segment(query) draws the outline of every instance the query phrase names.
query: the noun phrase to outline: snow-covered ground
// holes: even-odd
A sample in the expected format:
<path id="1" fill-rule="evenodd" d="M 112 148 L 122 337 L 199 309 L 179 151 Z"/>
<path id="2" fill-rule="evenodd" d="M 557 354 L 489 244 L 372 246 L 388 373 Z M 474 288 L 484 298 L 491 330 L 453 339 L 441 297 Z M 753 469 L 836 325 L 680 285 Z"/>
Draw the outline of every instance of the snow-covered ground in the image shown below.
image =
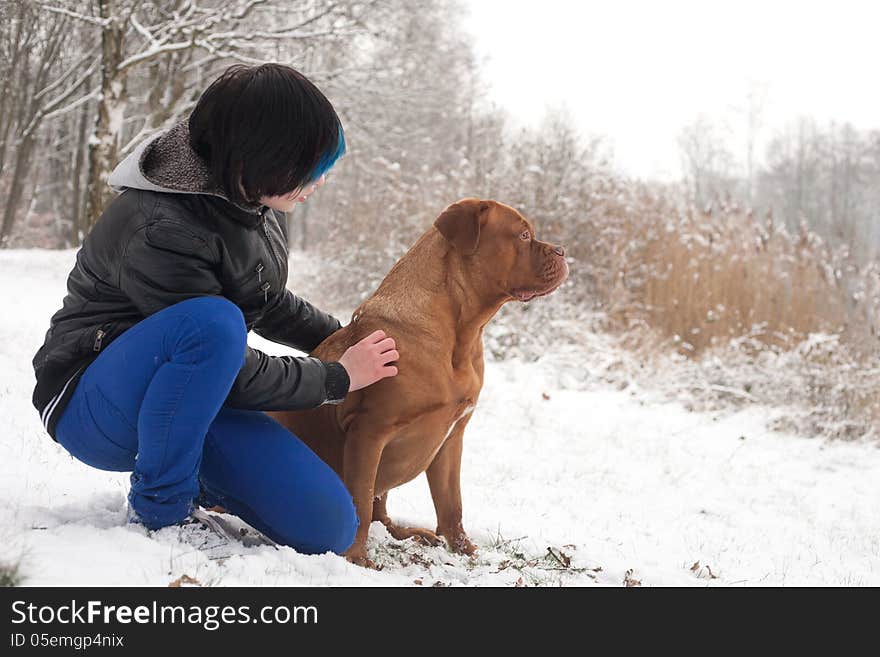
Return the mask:
<path id="1" fill-rule="evenodd" d="M 585 384 L 590 378 L 576 347 L 535 362 L 488 362 L 481 400 L 467 431 L 462 477 L 465 527 L 481 549 L 475 559 L 392 539 L 377 522 L 371 527 L 370 552 L 383 571 L 363 570 L 334 555 L 306 556 L 287 548 L 237 546 L 222 558 L 178 541 L 178 529 L 166 528 L 150 536 L 123 521 L 128 475 L 97 471 L 75 461 L 45 435 L 30 400 L 33 382 L 31 360 L 61 299 L 75 252 L 0 251 L 0 288 L 4 309 L 0 325 L 0 563 L 19 563 L 23 583 L 33 585 L 165 585 L 185 574 L 206 585 L 619 585 L 640 581 L 642 585 L 880 585 L 880 451 L 875 443 L 826 441 L 770 432 L 765 428 L 773 410 L 755 407 L 728 413 L 693 413 L 678 404 L 656 401 L 633 386 L 624 391 Z M 389 514 L 405 523 L 433 527 L 434 515 L 425 478 L 421 477 L 389 495 Z M 293 289 L 306 289 L 317 265 L 299 254 L 291 265 Z"/>

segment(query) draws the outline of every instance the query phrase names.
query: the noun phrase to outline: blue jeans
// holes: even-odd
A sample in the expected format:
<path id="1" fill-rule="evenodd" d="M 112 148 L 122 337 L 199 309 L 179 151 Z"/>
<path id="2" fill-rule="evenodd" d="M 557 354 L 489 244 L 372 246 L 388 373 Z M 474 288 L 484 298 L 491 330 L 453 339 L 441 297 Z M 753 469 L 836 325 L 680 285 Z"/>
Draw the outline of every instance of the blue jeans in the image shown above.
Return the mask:
<path id="1" fill-rule="evenodd" d="M 56 440 L 79 461 L 103 470 L 132 472 L 129 504 L 140 520 L 151 530 L 176 523 L 189 516 L 200 493 L 205 505 L 221 505 L 275 541 L 305 553 L 344 552 L 353 542 L 358 522 L 352 499 L 340 478 L 297 437 L 262 411 L 233 409 L 223 405 L 244 360 L 247 330 L 240 308 L 221 296 L 202 296 L 174 304 L 138 322 L 108 345 L 84 372 L 57 426 Z"/>

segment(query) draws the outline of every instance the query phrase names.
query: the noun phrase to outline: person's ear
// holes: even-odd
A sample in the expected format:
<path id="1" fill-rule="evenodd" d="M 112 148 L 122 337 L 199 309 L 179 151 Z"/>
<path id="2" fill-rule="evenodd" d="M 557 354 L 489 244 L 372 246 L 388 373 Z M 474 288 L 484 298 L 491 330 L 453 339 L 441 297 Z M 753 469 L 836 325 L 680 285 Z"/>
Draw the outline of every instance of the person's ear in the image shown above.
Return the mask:
<path id="1" fill-rule="evenodd" d="M 489 206 L 488 202 L 473 198 L 467 198 L 454 203 L 444 210 L 435 220 L 434 225 L 443 236 L 449 242 L 463 255 L 471 255 L 476 252 L 479 241 L 481 227 L 485 220 Z"/>

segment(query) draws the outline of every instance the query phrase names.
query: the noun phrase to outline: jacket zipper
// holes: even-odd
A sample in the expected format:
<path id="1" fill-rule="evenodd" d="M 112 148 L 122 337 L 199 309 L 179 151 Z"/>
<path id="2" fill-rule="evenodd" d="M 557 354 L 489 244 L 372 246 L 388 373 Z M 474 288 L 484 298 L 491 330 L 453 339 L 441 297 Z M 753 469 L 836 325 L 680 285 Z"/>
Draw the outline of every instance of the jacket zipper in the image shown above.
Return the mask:
<path id="1" fill-rule="evenodd" d="M 267 242 L 273 256 L 276 260 L 276 264 L 277 264 L 279 257 L 271 241 L 269 232 L 267 222 L 264 214 L 262 223 L 263 231 Z"/>
<path id="2" fill-rule="evenodd" d="M 281 271 L 278 255 L 271 240 L 265 215 L 266 215 L 265 211 L 262 215 L 262 227 L 265 238 L 279 271 Z M 264 294 L 264 304 L 268 302 L 268 295 L 271 284 L 267 279 L 260 287 Z M 257 268 L 259 280 L 261 280 L 262 262 Z"/>
<path id="3" fill-rule="evenodd" d="M 103 329 L 98 329 L 96 333 L 96 337 L 93 346 L 93 351 L 99 352 L 101 349 L 103 337 L 107 334 Z"/>

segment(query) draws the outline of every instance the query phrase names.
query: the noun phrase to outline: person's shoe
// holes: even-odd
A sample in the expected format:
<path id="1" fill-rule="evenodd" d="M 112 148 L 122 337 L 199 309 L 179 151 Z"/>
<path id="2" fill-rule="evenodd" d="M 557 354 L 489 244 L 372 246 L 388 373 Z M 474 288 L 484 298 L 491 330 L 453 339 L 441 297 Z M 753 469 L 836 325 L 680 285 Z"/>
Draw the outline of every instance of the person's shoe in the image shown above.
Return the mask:
<path id="1" fill-rule="evenodd" d="M 278 547 L 273 541 L 234 516 L 218 515 L 196 507 L 188 517 L 175 524 L 153 530 L 148 529 L 130 504 L 127 508 L 127 518 L 129 523 L 141 528 L 146 536 L 153 537 L 156 532 L 173 533 L 178 541 L 208 554 L 210 558 L 217 559 L 225 558 L 234 553 L 237 545 L 242 547 L 271 546 Z"/>
<path id="2" fill-rule="evenodd" d="M 222 525 L 212 516 L 201 509 L 195 509 L 190 516 L 176 525 L 178 540 L 202 552 L 206 553 L 213 558 L 223 558 L 231 555 L 232 539 Z"/>
<path id="3" fill-rule="evenodd" d="M 141 526 L 148 532 L 156 531 L 165 527 L 159 527 L 154 530 L 151 530 L 144 521 L 142 517 L 137 513 L 131 503 L 131 499 L 129 496 L 126 507 L 126 520 L 127 524 L 131 524 Z M 190 504 L 187 517 L 173 525 L 180 525 L 188 520 L 190 516 L 196 508 L 193 504 Z"/>
<path id="4" fill-rule="evenodd" d="M 127 503 L 126 508 L 126 523 L 127 525 L 137 529 L 146 536 L 151 536 L 152 533 L 150 529 L 146 527 L 143 521 L 133 508 L 130 503 Z"/>

